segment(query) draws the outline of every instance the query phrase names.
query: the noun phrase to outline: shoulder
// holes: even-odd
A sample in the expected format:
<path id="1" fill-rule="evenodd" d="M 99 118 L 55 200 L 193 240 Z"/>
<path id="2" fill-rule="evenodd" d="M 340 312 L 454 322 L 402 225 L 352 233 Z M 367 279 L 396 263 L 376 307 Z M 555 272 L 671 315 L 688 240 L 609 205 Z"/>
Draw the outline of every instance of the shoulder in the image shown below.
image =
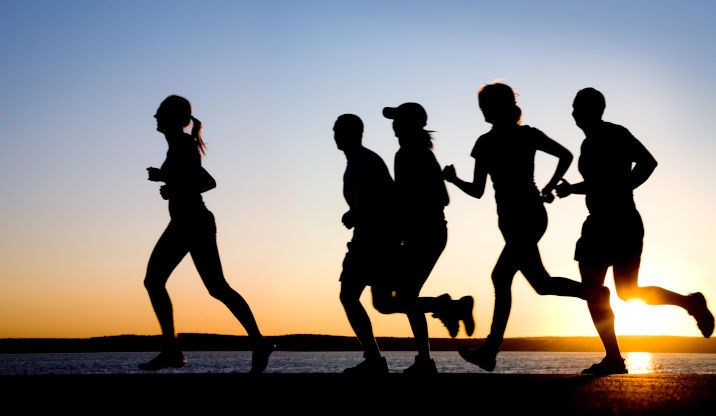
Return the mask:
<path id="1" fill-rule="evenodd" d="M 628 146 L 640 144 L 638 140 L 626 127 L 613 123 L 607 122 L 603 122 L 602 128 L 603 130 L 603 135 L 616 145 L 621 145 Z"/>
<path id="2" fill-rule="evenodd" d="M 522 125 L 517 127 L 518 135 L 530 139 L 541 139 L 547 137 L 547 135 L 539 129 L 535 127 L 528 125 Z"/>
<path id="3" fill-rule="evenodd" d="M 475 157 L 479 151 L 483 151 L 491 144 L 494 139 L 494 132 L 490 131 L 478 137 L 475 143 L 471 152 L 471 156 Z"/>
<path id="4" fill-rule="evenodd" d="M 363 147 L 361 150 L 360 157 L 362 163 L 371 165 L 376 166 L 386 166 L 383 160 L 378 154 L 371 150 L 367 148 Z"/>

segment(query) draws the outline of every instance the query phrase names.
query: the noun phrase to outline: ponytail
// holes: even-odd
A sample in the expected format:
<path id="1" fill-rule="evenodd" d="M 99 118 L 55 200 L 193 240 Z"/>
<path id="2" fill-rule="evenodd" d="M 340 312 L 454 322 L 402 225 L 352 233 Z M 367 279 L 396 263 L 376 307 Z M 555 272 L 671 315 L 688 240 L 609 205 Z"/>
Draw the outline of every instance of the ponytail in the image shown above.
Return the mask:
<path id="1" fill-rule="evenodd" d="M 201 133 L 202 124 L 199 120 L 192 116 L 191 117 L 192 125 L 191 136 L 193 137 L 199 151 L 202 155 L 206 155 L 206 147 L 205 143 L 202 138 Z"/>

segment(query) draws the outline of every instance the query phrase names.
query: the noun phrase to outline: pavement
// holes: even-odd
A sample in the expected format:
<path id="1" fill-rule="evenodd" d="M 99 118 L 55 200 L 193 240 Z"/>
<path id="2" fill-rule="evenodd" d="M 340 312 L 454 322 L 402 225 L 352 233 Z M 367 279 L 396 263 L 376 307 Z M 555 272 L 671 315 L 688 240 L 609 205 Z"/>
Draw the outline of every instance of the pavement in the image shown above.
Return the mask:
<path id="1" fill-rule="evenodd" d="M 522 415 L 716 415 L 716 375 L 624 375 L 602 376 L 498 374 L 441 374 L 430 377 L 409 377 L 399 374 L 377 377 L 351 377 L 340 374 L 267 374 L 256 376 L 244 374 L 148 374 L 50 375 L 0 376 L 0 401 L 4 409 L 17 409 L 12 414 L 57 413 L 92 414 L 201 412 L 197 414 L 288 414 L 377 415 L 448 414 L 452 413 Z"/>

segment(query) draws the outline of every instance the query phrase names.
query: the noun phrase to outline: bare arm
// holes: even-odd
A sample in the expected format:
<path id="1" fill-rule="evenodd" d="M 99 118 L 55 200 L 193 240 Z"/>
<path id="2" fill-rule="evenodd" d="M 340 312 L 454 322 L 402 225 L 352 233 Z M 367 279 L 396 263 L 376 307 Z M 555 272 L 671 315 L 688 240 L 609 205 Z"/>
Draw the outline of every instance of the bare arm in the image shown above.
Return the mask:
<path id="1" fill-rule="evenodd" d="M 633 144 L 634 160 L 635 165 L 631 171 L 631 175 L 630 176 L 632 189 L 636 189 L 648 179 L 654 171 L 658 163 L 648 150 L 637 140 L 635 138 L 635 143 Z"/>
<path id="2" fill-rule="evenodd" d="M 557 185 L 566 173 L 573 159 L 571 152 L 566 148 L 544 134 L 540 134 L 538 137 L 537 149 L 554 156 L 558 158 L 558 164 L 553 175 L 542 191 L 543 196 L 550 195 L 551 197 L 551 193 L 557 186 Z"/>
<path id="3" fill-rule="evenodd" d="M 455 167 L 451 165 L 446 166 L 443 171 L 443 176 L 445 180 L 455 185 L 465 193 L 475 198 L 480 198 L 483 196 L 485 188 L 487 176 L 486 170 L 476 160 L 474 168 L 473 181 L 471 182 L 467 182 L 457 177 Z"/>
<path id="4" fill-rule="evenodd" d="M 558 197 L 563 198 L 568 196 L 572 194 L 586 194 L 588 190 L 588 185 L 584 181 L 574 184 L 570 184 L 567 180 L 562 179 L 560 183 L 555 187 L 556 192 Z"/>

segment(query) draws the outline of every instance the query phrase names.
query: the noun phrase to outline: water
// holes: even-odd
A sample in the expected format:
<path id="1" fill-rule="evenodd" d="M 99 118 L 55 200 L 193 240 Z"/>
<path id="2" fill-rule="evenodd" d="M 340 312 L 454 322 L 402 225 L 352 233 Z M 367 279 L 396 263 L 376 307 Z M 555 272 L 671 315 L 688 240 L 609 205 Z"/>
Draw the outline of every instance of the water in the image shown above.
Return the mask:
<path id="1" fill-rule="evenodd" d="M 61 353 L 39 354 L 0 354 L 0 375 L 76 374 L 125 374 L 140 373 L 136 365 L 152 358 L 155 353 L 143 352 L 119 352 L 115 353 Z M 495 373 L 536 374 L 578 374 L 583 369 L 602 358 L 602 353 L 551 352 L 504 352 L 499 355 Z M 631 374 L 716 374 L 716 354 L 656 353 L 634 352 L 625 354 L 627 368 Z M 337 373 L 360 362 L 363 356 L 358 352 L 299 352 L 277 351 L 271 357 L 267 373 Z M 199 352 L 190 350 L 187 354 L 188 364 L 182 369 L 161 370 L 168 373 L 246 373 L 250 367 L 250 352 L 244 351 Z M 460 373 L 483 372 L 479 368 L 462 360 L 456 352 L 442 352 L 432 352 L 440 373 Z M 400 372 L 414 361 L 414 352 L 389 351 L 384 353 L 392 372 Z"/>

